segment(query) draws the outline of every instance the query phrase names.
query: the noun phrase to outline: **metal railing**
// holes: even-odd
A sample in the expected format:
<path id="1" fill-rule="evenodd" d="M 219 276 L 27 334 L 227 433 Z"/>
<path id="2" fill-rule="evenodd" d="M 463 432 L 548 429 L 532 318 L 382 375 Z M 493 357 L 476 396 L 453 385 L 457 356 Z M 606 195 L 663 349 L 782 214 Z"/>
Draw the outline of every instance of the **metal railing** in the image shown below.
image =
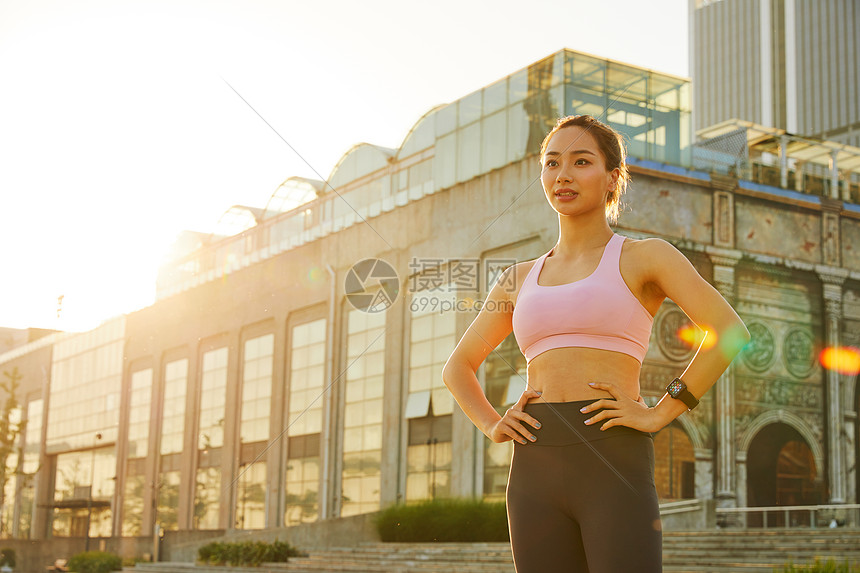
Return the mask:
<path id="1" fill-rule="evenodd" d="M 761 528 L 783 528 L 804 527 L 811 528 L 844 527 L 860 527 L 860 504 L 836 504 L 834 505 L 809 505 L 758 507 L 720 508 L 715 509 L 718 527 Z"/>

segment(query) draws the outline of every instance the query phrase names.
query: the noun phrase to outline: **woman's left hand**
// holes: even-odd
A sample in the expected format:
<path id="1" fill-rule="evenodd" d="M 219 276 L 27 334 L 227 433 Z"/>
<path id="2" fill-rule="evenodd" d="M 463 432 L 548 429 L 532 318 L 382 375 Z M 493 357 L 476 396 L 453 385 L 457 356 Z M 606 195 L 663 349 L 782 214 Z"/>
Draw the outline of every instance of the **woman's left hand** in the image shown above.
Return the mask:
<path id="1" fill-rule="evenodd" d="M 640 431 L 652 433 L 657 432 L 665 426 L 665 422 L 660 420 L 657 413 L 654 409 L 647 406 L 641 396 L 635 401 L 620 390 L 615 384 L 606 382 L 595 382 L 588 384 L 593 388 L 609 392 L 616 399 L 599 399 L 585 406 L 581 411 L 585 413 L 602 410 L 585 422 L 590 425 L 605 421 L 600 427 L 601 431 L 614 426 L 626 426 Z"/>

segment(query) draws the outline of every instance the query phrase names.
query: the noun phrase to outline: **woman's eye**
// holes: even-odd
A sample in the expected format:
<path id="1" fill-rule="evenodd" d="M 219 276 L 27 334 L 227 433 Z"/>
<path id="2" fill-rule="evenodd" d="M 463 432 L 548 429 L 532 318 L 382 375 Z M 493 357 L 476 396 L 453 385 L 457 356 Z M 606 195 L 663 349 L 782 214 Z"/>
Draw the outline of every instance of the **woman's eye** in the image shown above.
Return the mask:
<path id="1" fill-rule="evenodd" d="M 557 164 L 558 163 L 554 160 L 550 160 L 546 162 L 545 167 L 555 167 Z"/>
<path id="2" fill-rule="evenodd" d="M 578 159 L 576 162 L 577 165 L 587 165 L 588 163 L 588 161 L 584 159 Z"/>

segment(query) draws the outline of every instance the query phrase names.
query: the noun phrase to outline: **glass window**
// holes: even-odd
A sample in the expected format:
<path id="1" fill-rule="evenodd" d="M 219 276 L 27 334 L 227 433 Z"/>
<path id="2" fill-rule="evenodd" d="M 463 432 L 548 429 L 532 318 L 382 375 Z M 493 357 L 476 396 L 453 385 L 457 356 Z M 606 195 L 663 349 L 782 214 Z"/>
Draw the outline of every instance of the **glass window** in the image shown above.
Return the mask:
<path id="1" fill-rule="evenodd" d="M 111 500 L 114 490 L 114 477 L 116 473 L 116 460 L 114 446 L 74 452 L 57 455 L 54 495 L 54 508 L 52 528 L 53 536 L 87 536 L 87 521 L 89 521 L 89 536 L 94 537 L 111 537 Z"/>
<path id="2" fill-rule="evenodd" d="M 286 504 L 284 522 L 287 526 L 316 521 L 318 517 L 318 500 L 320 473 L 320 434 L 314 434 L 288 438 L 288 460 L 286 482 Z"/>
<path id="3" fill-rule="evenodd" d="M 193 529 L 218 529 L 221 489 L 220 468 L 210 467 L 197 470 L 197 478 L 195 486 L 193 521 Z"/>
<path id="4" fill-rule="evenodd" d="M 509 83 L 508 94 L 509 103 L 513 103 L 521 101 L 525 99 L 528 93 L 528 69 L 523 69 L 509 76 Z"/>
<path id="5" fill-rule="evenodd" d="M 382 399 L 384 375 L 384 343 L 385 313 L 369 313 L 355 309 L 348 313 L 347 355 L 350 366 L 346 373 L 346 394 L 344 416 L 342 498 L 341 517 L 379 510 L 381 480 L 382 420 Z"/>
<path id="6" fill-rule="evenodd" d="M 266 462 L 257 462 L 250 464 L 243 464 L 240 468 L 236 501 L 235 524 L 236 529 L 261 529 L 266 527 L 266 517 L 265 513 L 266 503 Z"/>
<path id="7" fill-rule="evenodd" d="M 458 150 L 457 173 L 457 181 L 462 182 L 471 179 L 480 173 L 481 161 L 481 123 L 474 123 L 459 130 L 457 141 Z"/>
<path id="8" fill-rule="evenodd" d="M 485 173 L 502 166 L 506 164 L 506 148 L 507 118 L 506 113 L 504 111 L 485 117 L 482 122 L 481 141 L 482 158 L 481 163 L 481 172 Z"/>
<path id="9" fill-rule="evenodd" d="M 289 404 L 289 419 L 288 466 L 286 480 L 286 495 L 285 526 L 317 520 L 318 515 L 319 467 L 319 444 L 322 427 L 322 413 L 325 376 L 325 359 L 326 319 L 319 319 L 292 327 Z"/>
<path id="10" fill-rule="evenodd" d="M 180 471 L 161 472 L 158 485 L 156 522 L 165 530 L 178 530 L 178 512 L 180 480 Z"/>
<path id="11" fill-rule="evenodd" d="M 146 481 L 144 475 L 130 475 L 126 477 L 125 493 L 122 499 L 122 535 L 130 537 L 143 535 L 143 514 L 144 500 L 146 497 L 145 485 Z"/>
<path id="12" fill-rule="evenodd" d="M 480 119 L 482 112 L 482 89 L 460 99 L 458 103 L 459 105 L 459 120 L 458 124 L 461 128 L 470 124 Z"/>
<path id="13" fill-rule="evenodd" d="M 407 470 L 406 497 L 407 501 L 450 497 L 450 485 L 452 451 L 451 432 L 451 415 L 444 416 L 429 416 L 424 418 L 410 420 L 407 453 Z"/>
<path id="14" fill-rule="evenodd" d="M 39 463 L 43 414 L 43 402 L 41 398 L 37 400 L 31 400 L 27 405 L 27 424 L 25 434 L 25 445 L 22 471 L 27 474 L 33 474 L 39 469 Z"/>
<path id="15" fill-rule="evenodd" d="M 203 450 L 221 447 L 223 443 L 226 391 L 228 349 L 224 347 L 203 354 L 203 366 L 201 376 L 201 386 L 199 412 L 199 422 L 198 449 Z"/>
<path id="16" fill-rule="evenodd" d="M 505 108 L 507 104 L 507 93 L 508 89 L 507 82 L 507 77 L 483 89 L 483 113 L 485 116 Z"/>
<path id="17" fill-rule="evenodd" d="M 130 401 L 128 425 L 128 458 L 141 458 L 147 456 L 151 402 L 153 370 L 150 368 L 133 373 L 131 378 Z"/>
<path id="18" fill-rule="evenodd" d="M 526 371 L 526 361 L 519 348 L 512 333 L 499 346 L 496 351 L 489 355 L 484 365 L 485 373 L 485 392 L 489 401 L 501 415 L 517 399 L 525 387 Z M 484 461 L 483 494 L 486 499 L 503 500 L 509 471 L 513 445 L 511 441 L 497 444 L 485 439 Z"/>
<path id="19" fill-rule="evenodd" d="M 650 95 L 648 86 L 649 72 L 640 68 L 636 68 L 610 61 L 607 70 L 607 91 L 611 99 L 620 98 L 624 98 L 638 102 L 647 105 Z"/>
<path id="20" fill-rule="evenodd" d="M 325 368 L 325 337 L 326 319 L 320 319 L 293 327 L 291 345 L 289 408 L 289 435 L 294 436 L 306 434 L 320 433 L 322 425 L 322 409 Z"/>
<path id="21" fill-rule="evenodd" d="M 163 455 L 183 452 L 183 445 L 185 414 L 185 401 L 187 386 L 188 359 L 181 359 L 167 364 L 165 370 L 161 441 L 159 452 Z"/>
<path id="22" fill-rule="evenodd" d="M 435 124 L 436 128 L 436 138 L 449 133 L 457 128 L 457 102 L 454 102 L 443 107 L 437 112 Z"/>
<path id="23" fill-rule="evenodd" d="M 92 447 L 92 436 L 99 432 L 112 441 L 116 440 L 119 418 L 118 406 L 122 382 L 122 368 L 125 321 L 121 318 L 104 324 L 92 331 L 74 335 L 56 344 L 53 358 L 50 394 L 51 414 L 48 420 L 46 448 L 48 453 L 52 453 Z"/>
<path id="24" fill-rule="evenodd" d="M 436 134 L 436 114 L 435 110 L 424 117 L 414 126 L 401 146 L 398 156 L 402 158 L 408 157 L 418 152 L 432 147 L 435 142 Z"/>
<path id="25" fill-rule="evenodd" d="M 507 161 L 510 163 L 523 159 L 527 153 L 534 153 L 540 150 L 527 150 L 529 124 L 527 115 L 523 104 L 519 103 L 508 108 L 507 113 Z"/>
<path id="26" fill-rule="evenodd" d="M 566 52 L 566 73 L 567 81 L 577 86 L 603 92 L 605 91 L 605 77 L 607 61 L 578 53 Z"/>
<path id="27" fill-rule="evenodd" d="M 457 156 L 457 133 L 455 132 L 439 138 L 437 140 L 433 165 L 433 178 L 436 183 L 438 189 L 447 188 L 453 186 L 457 180 L 456 176 Z"/>
<path id="28" fill-rule="evenodd" d="M 245 346 L 242 392 L 241 423 L 240 431 L 242 443 L 250 443 L 269 440 L 269 421 L 271 400 L 274 339 L 272 333 L 263 336 L 247 340 Z"/>
<path id="29" fill-rule="evenodd" d="M 453 409 L 453 398 L 442 380 L 441 372 L 448 356 L 456 343 L 456 312 L 437 312 L 438 308 L 454 308 L 457 294 L 451 283 L 434 288 L 417 291 L 414 295 L 424 301 L 436 297 L 435 304 L 411 305 L 409 390 L 407 399 L 410 439 L 407 451 L 407 501 L 449 495 L 450 467 L 451 413 Z M 429 414 L 426 406 L 429 393 Z"/>

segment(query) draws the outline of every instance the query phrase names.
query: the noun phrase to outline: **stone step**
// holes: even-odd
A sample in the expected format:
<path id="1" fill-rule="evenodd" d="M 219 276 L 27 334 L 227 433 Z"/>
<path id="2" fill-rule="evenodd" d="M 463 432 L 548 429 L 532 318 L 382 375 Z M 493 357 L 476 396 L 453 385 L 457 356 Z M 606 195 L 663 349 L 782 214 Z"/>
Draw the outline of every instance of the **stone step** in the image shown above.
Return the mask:
<path id="1" fill-rule="evenodd" d="M 730 530 L 702 532 L 664 532 L 663 560 L 665 573 L 737 573 L 770 572 L 781 569 L 789 560 L 799 565 L 810 563 L 817 557 L 822 559 L 833 558 L 840 563 L 847 559 L 860 563 L 860 529 L 839 530 Z M 280 573 L 514 573 L 509 543 L 443 543 L 363 543 L 353 547 L 343 547 L 312 551 L 308 556 L 294 558 L 286 564 L 264 564 L 260 568 L 237 567 L 196 566 L 190 563 L 142 563 L 128 573 Z"/>

